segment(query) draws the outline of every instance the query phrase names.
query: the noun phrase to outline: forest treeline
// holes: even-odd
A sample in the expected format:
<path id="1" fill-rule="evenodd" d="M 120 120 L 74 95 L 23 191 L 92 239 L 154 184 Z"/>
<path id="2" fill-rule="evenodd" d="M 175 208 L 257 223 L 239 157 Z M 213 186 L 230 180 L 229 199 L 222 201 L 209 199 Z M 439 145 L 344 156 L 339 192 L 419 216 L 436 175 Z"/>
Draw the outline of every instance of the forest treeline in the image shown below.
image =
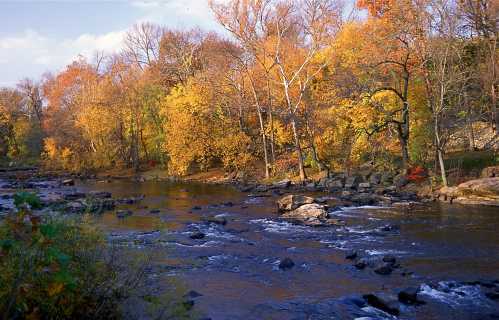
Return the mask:
<path id="1" fill-rule="evenodd" d="M 497 92 L 498 57 L 497 34 L 498 1 L 487 0 L 358 0 L 353 9 L 337 0 L 241 0 L 219 1 L 211 0 L 209 4 L 219 24 L 225 28 L 226 34 L 194 30 L 174 30 L 150 23 L 137 24 L 127 34 L 122 51 L 108 57 L 97 53 L 93 59 L 79 58 L 59 73 L 45 75 L 41 80 L 22 80 L 16 88 L 3 88 L 0 92 L 0 157 L 11 159 L 40 158 L 47 167 L 76 171 L 124 166 L 139 169 L 145 165 L 162 165 L 174 176 L 221 166 L 228 171 L 260 170 L 266 178 L 292 171 L 305 180 L 308 166 L 320 170 L 347 170 L 367 161 L 372 161 L 388 170 L 397 167 L 403 169 L 416 165 L 432 166 L 446 185 L 444 159 L 450 138 L 457 131 L 467 132 L 469 150 L 474 150 L 474 124 L 484 123 L 498 130 Z"/>

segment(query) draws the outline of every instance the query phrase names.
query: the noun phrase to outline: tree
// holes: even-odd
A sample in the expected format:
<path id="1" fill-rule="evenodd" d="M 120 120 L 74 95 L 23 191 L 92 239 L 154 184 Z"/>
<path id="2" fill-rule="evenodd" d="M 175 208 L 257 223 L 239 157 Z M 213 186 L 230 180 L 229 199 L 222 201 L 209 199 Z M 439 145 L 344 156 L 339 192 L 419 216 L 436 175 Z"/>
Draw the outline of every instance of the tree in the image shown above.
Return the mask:
<path id="1" fill-rule="evenodd" d="M 498 45 L 497 41 L 499 33 L 497 18 L 499 14 L 499 5 L 497 1 L 487 0 L 458 0 L 458 6 L 459 12 L 464 21 L 464 25 L 471 39 L 478 37 L 479 46 L 482 48 L 484 62 L 486 66 L 484 70 L 481 70 L 480 75 L 482 80 L 484 92 L 488 92 L 489 99 L 488 104 L 489 104 L 490 120 L 494 127 L 497 133 L 499 133 L 499 114 L 497 98 L 498 76 L 499 71 L 498 56 Z"/>
<path id="2" fill-rule="evenodd" d="M 415 78 L 415 74 L 419 69 L 421 64 L 416 53 L 416 41 L 421 35 L 418 22 L 421 18 L 421 13 L 411 0 L 402 1 L 386 1 L 383 6 L 373 9 L 370 5 L 366 5 L 371 12 L 376 14 L 369 18 L 362 31 L 368 33 L 368 41 L 363 42 L 365 65 L 370 71 L 372 79 L 370 96 L 375 97 L 378 93 L 388 92 L 401 102 L 399 107 L 386 109 L 379 101 L 374 104 L 379 110 L 385 114 L 386 123 L 379 127 L 384 129 L 389 126 L 394 126 L 400 144 L 402 159 L 402 167 L 407 170 L 409 162 L 410 114 L 411 110 L 409 101 L 411 82 Z M 368 0 L 362 3 L 373 3 Z"/>
<path id="3" fill-rule="evenodd" d="M 128 61 L 134 64 L 141 69 L 144 69 L 151 66 L 159 57 L 160 43 L 164 32 L 163 28 L 151 23 L 147 23 L 135 24 L 130 31 L 127 32 L 124 42 L 125 47 L 124 54 Z"/>
<path id="4" fill-rule="evenodd" d="M 308 89 L 311 81 L 327 64 L 324 60 L 319 62 L 321 53 L 327 46 L 329 38 L 340 24 L 340 7 L 338 2 L 332 1 L 321 1 L 311 0 L 290 2 L 258 1 L 242 1 L 234 0 L 225 5 L 211 3 L 219 22 L 237 37 L 246 53 L 264 69 L 268 78 L 275 67 L 274 79 L 280 86 L 294 138 L 295 150 L 297 154 L 300 179 L 306 180 L 303 159 L 303 151 L 301 145 L 298 124 L 298 109 L 303 106 L 303 96 Z M 253 90 L 257 112 L 261 118 L 261 111 L 256 90 Z M 262 143 L 266 150 L 266 134 L 262 131 Z M 259 123 L 264 132 L 263 120 Z M 269 94 L 269 105 L 271 105 L 271 94 Z M 270 80 L 267 85 L 270 91 Z M 266 158 L 266 166 L 269 164 Z"/>

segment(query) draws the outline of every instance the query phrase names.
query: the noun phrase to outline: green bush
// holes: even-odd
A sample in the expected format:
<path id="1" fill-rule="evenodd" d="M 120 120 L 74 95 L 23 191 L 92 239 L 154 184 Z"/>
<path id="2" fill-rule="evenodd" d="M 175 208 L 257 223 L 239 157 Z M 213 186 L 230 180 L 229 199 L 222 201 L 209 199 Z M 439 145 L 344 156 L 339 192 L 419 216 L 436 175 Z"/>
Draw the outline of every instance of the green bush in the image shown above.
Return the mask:
<path id="1" fill-rule="evenodd" d="M 144 270 L 132 264 L 116 251 L 107 246 L 105 239 L 91 224 L 70 218 L 58 216 L 38 216 L 30 210 L 39 206 L 39 199 L 31 193 L 20 193 L 15 196 L 16 211 L 5 218 L 0 224 L 0 314 L 5 319 L 111 319 L 120 317 L 118 304 L 124 299 L 139 282 Z"/>

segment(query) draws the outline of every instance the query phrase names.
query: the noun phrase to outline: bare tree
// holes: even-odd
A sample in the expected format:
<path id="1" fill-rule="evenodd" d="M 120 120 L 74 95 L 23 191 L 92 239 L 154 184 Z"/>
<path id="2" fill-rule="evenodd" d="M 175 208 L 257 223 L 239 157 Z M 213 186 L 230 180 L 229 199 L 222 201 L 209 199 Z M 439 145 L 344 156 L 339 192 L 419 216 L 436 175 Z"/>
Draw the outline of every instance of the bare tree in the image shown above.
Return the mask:
<path id="1" fill-rule="evenodd" d="M 41 88 L 39 84 L 30 79 L 27 78 L 22 80 L 18 83 L 17 87 L 23 96 L 24 104 L 28 117 L 37 121 L 38 125 L 41 125 L 43 109 L 43 104 Z"/>
<path id="2" fill-rule="evenodd" d="M 143 23 L 133 26 L 131 30 L 127 33 L 124 41 L 125 45 L 124 53 L 128 60 L 137 65 L 140 69 L 144 69 L 145 66 L 150 66 L 154 61 L 158 59 L 159 53 L 160 42 L 163 35 L 164 31 L 161 27 L 151 23 Z"/>

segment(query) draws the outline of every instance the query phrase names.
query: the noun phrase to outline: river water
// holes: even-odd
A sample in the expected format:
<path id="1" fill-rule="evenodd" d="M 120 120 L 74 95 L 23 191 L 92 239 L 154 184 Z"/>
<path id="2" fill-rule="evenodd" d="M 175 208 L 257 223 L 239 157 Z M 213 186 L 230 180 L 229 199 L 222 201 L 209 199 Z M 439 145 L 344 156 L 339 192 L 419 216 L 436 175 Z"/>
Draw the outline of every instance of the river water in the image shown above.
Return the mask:
<path id="1" fill-rule="evenodd" d="M 346 222 L 345 227 L 311 227 L 295 225 L 279 220 L 275 204 L 278 197 L 254 197 L 228 186 L 158 182 L 138 182 L 116 181 L 109 183 L 85 182 L 76 187 L 85 190 L 103 190 L 112 192 L 113 197 L 126 197 L 142 194 L 146 196 L 140 203 L 123 207 L 133 210 L 134 214 L 124 219 L 117 218 L 113 211 L 96 218 L 98 223 L 109 235 L 111 241 L 121 245 L 151 249 L 155 252 L 155 263 L 161 266 L 153 277 L 156 283 L 182 282 L 184 290 L 194 290 L 203 296 L 196 297 L 194 309 L 200 316 L 214 320 L 235 319 L 499 319 L 499 301 L 488 298 L 480 285 L 466 282 L 479 280 L 492 281 L 499 279 L 499 208 L 488 208 L 447 206 L 435 204 L 418 210 L 403 211 L 387 208 L 361 207 L 338 210 L 332 214 Z M 394 294 L 408 287 L 420 287 L 419 297 L 427 303 L 419 306 L 400 305 L 400 316 L 394 316 L 362 304 L 362 294 L 375 293 Z M 369 267 L 359 271 L 344 255 L 351 250 L 356 250 L 359 256 L 374 260 L 387 255 L 394 255 L 400 265 L 391 275 L 378 275 Z M 226 218 L 227 225 L 207 223 L 202 219 L 214 216 Z M 285 258 L 293 259 L 295 266 L 288 270 L 282 270 L 277 266 Z M 203 232 L 206 236 L 202 239 L 190 239 L 193 232 Z M 159 209 L 160 213 L 150 213 L 154 209 Z"/>

